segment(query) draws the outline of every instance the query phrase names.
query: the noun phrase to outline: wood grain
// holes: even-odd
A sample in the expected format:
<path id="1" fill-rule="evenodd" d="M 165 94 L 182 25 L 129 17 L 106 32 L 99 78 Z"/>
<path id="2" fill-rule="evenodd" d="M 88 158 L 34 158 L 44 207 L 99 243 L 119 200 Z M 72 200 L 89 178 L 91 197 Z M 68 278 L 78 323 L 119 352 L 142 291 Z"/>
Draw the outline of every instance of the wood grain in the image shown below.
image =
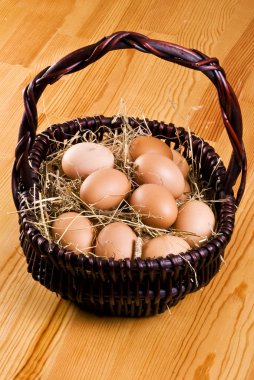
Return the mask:
<path id="1" fill-rule="evenodd" d="M 0 4 L 0 114 L 1 130 L 0 172 L 1 176 L 0 211 L 1 247 L 0 276 L 0 379 L 105 379 L 238 380 L 254 378 L 254 304 L 253 300 L 254 240 L 253 232 L 254 144 L 254 94 L 253 90 L 254 76 L 254 5 L 252 0 L 228 0 L 208 2 L 185 0 L 176 1 L 154 0 L 87 0 L 67 1 L 31 0 L 2 0 Z M 22 111 L 22 90 L 37 72 L 73 50 L 91 43 L 117 30 L 131 30 L 201 50 L 208 55 L 218 57 L 239 97 L 244 121 L 244 136 L 249 164 L 246 192 L 238 211 L 235 231 L 226 252 L 226 262 L 209 286 L 186 299 L 170 311 L 156 317 L 145 319 L 100 318 L 92 314 L 81 311 L 69 302 L 62 300 L 33 281 L 26 271 L 26 263 L 19 246 L 17 216 L 14 212 L 10 188 L 10 174 Z M 53 123 L 87 115 L 99 114 L 112 115 L 118 111 L 120 98 L 125 99 L 128 114 L 173 122 L 190 128 L 212 143 L 227 164 L 231 148 L 222 125 L 215 91 L 207 79 L 200 74 L 134 51 L 111 53 L 84 71 L 63 79 L 47 89 L 38 107 L 39 111 L 40 130 Z"/>

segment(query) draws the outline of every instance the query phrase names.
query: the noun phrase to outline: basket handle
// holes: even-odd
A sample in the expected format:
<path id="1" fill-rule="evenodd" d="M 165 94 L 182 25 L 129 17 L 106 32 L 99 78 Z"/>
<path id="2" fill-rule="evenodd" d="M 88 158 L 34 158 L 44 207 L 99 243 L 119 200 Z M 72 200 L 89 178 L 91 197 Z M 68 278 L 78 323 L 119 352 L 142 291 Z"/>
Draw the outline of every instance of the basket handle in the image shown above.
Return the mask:
<path id="1" fill-rule="evenodd" d="M 19 133 L 18 142 L 15 153 L 15 159 L 12 176 L 12 185 L 13 195 L 16 207 L 18 208 L 17 186 L 18 188 L 17 178 L 21 177 L 24 188 L 28 190 L 31 186 L 32 169 L 29 164 L 28 157 L 30 149 L 35 139 L 38 122 L 37 110 L 36 105 L 41 95 L 47 86 L 56 82 L 63 76 L 81 70 L 102 57 L 111 50 L 127 49 L 134 48 L 145 53 L 149 53 L 171 62 L 202 72 L 210 79 L 217 89 L 223 122 L 232 146 L 233 150 L 226 175 L 225 186 L 227 192 L 230 192 L 241 172 L 241 178 L 236 199 L 236 204 L 238 206 L 243 195 L 246 181 L 246 157 L 244 145 L 242 139 L 242 119 L 239 104 L 235 94 L 232 88 L 226 79 L 225 73 L 216 58 L 210 58 L 196 50 L 188 49 L 178 45 L 167 42 L 151 39 L 141 34 L 133 32 L 117 32 L 108 37 L 105 37 L 96 43 L 77 50 L 69 54 L 53 65 L 42 70 L 25 89 L 23 94 L 24 98 L 24 105 L 25 109 L 21 123 Z"/>

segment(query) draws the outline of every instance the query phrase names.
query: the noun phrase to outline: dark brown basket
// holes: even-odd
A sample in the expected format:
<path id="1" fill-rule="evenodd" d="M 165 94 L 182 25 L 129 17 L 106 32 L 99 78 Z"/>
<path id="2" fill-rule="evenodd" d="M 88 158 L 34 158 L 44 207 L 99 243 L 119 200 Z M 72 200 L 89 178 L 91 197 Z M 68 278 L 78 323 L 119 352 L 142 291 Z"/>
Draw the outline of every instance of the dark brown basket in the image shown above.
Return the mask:
<path id="1" fill-rule="evenodd" d="M 24 100 L 25 110 L 21 124 L 12 177 L 12 188 L 15 205 L 19 212 L 20 234 L 21 244 L 28 263 L 28 272 L 32 273 L 33 278 L 47 288 L 87 309 L 103 314 L 130 316 L 147 316 L 163 312 L 168 307 L 175 305 L 189 293 L 193 292 L 208 284 L 219 269 L 225 248 L 229 241 L 234 227 L 235 209 L 239 204 L 244 191 L 246 175 L 246 157 L 242 137 L 242 117 L 237 99 L 225 76 L 224 71 L 216 58 L 210 58 L 195 50 L 190 50 L 174 44 L 150 39 L 143 35 L 131 32 L 118 32 L 108 37 L 104 38 L 95 44 L 82 48 L 68 55 L 52 66 L 45 69 L 37 75 L 24 91 Z M 153 54 L 165 60 L 203 72 L 212 82 L 217 89 L 222 116 L 233 150 L 227 171 L 222 163 L 218 165 L 219 157 L 211 146 L 193 134 L 189 135 L 183 128 L 177 128 L 172 124 L 146 120 L 153 135 L 165 139 L 167 143 L 177 149 L 180 141 L 184 148 L 184 155 L 188 160 L 191 143 L 195 160 L 201 163 L 199 174 L 200 183 L 209 179 L 216 199 L 224 198 L 224 202 L 216 204 L 218 234 L 205 245 L 198 249 L 194 249 L 181 255 L 169 255 L 165 258 L 152 259 L 118 260 L 111 259 L 107 260 L 70 252 L 48 242 L 32 224 L 36 217 L 33 212 L 27 210 L 27 204 L 33 203 L 40 189 L 38 170 L 43 160 L 47 159 L 47 155 L 57 149 L 57 141 L 68 139 L 79 131 L 87 129 L 97 131 L 99 126 L 121 129 L 121 119 L 112 124 L 112 118 L 103 116 L 89 117 L 51 126 L 42 134 L 36 135 L 37 123 L 37 112 L 36 105 L 42 93 L 48 84 L 52 84 L 63 76 L 77 71 L 96 61 L 110 50 L 134 48 L 142 52 Z M 232 188 L 241 172 L 241 178 L 236 200 Z M 131 119 L 130 124 L 134 127 L 143 121 Z M 103 138 L 103 127 L 98 135 L 99 140 Z"/>

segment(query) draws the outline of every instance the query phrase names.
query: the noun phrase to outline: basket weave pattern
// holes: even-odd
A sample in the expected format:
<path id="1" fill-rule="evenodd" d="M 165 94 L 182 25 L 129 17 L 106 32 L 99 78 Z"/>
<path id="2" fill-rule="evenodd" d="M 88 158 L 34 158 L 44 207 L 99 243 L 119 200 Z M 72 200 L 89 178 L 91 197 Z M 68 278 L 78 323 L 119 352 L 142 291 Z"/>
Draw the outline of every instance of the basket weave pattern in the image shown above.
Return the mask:
<path id="1" fill-rule="evenodd" d="M 94 44 L 78 50 L 65 57 L 54 65 L 42 71 L 27 87 L 24 92 L 25 111 L 21 124 L 13 172 L 13 194 L 16 207 L 19 211 L 20 233 L 21 244 L 28 263 L 28 271 L 32 273 L 33 278 L 49 289 L 87 309 L 104 314 L 132 316 L 146 316 L 163 312 L 166 308 L 176 304 L 188 294 L 208 284 L 218 271 L 224 251 L 233 231 L 235 215 L 235 205 L 239 204 L 244 191 L 246 172 L 246 159 L 242 136 L 242 123 L 240 109 L 233 90 L 226 80 L 224 72 L 215 58 L 210 58 L 199 52 L 168 43 L 149 39 L 141 34 L 126 32 L 118 32 Z M 233 150 L 230 163 L 227 169 L 222 164 L 218 165 L 219 157 L 211 146 L 195 135 L 191 135 L 182 128 L 177 128 L 172 124 L 146 120 L 149 128 L 154 136 L 164 137 L 169 145 L 174 142 L 174 149 L 178 149 L 179 141 L 184 148 L 184 155 L 188 160 L 191 143 L 194 159 L 202 164 L 199 175 L 201 182 L 210 180 L 216 199 L 225 200 L 216 204 L 217 222 L 216 236 L 203 246 L 180 255 L 154 259 L 116 260 L 112 259 L 106 260 L 96 257 L 70 252 L 46 240 L 31 222 L 37 218 L 32 211 L 27 211 L 27 204 L 33 204 L 34 198 L 38 199 L 40 188 L 39 167 L 48 155 L 57 149 L 57 141 L 68 139 L 77 133 L 89 129 L 96 132 L 100 126 L 121 130 L 121 119 L 112 124 L 113 118 L 101 116 L 89 117 L 51 126 L 42 134 L 36 135 L 37 123 L 37 112 L 36 105 L 42 93 L 48 84 L 52 84 L 63 76 L 79 70 L 89 65 L 111 50 L 133 48 L 202 72 L 212 81 L 217 89 L 223 119 Z M 241 182 L 235 200 L 232 188 L 241 172 Z M 130 119 L 130 124 L 134 129 L 142 120 Z M 103 127 L 97 135 L 99 142 L 103 137 Z"/>

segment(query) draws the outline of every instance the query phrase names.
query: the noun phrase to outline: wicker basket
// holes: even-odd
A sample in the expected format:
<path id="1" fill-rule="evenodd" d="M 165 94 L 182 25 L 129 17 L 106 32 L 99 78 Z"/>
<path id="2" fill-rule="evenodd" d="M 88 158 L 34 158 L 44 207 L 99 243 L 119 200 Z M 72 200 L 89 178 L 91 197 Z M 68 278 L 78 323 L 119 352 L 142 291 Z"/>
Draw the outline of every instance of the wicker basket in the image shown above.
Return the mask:
<path id="1" fill-rule="evenodd" d="M 28 270 L 36 281 L 65 299 L 68 299 L 87 309 L 103 314 L 130 316 L 147 316 L 164 312 L 166 308 L 175 305 L 189 293 L 196 291 L 210 282 L 219 269 L 225 248 L 229 241 L 234 227 L 235 209 L 239 204 L 244 191 L 246 175 L 246 157 L 242 137 L 242 122 L 240 108 L 234 92 L 225 78 L 225 74 L 216 58 L 210 58 L 195 50 L 190 50 L 174 44 L 150 39 L 143 35 L 131 32 L 118 32 L 108 37 L 104 38 L 95 44 L 82 48 L 68 55 L 52 66 L 45 69 L 37 75 L 24 91 L 24 100 L 25 110 L 21 124 L 12 177 L 12 190 L 16 207 L 19 211 L 20 241 L 28 263 Z M 70 252 L 46 240 L 34 226 L 32 222 L 36 217 L 32 211 L 27 211 L 27 203 L 33 202 L 40 192 L 38 169 L 49 153 L 57 149 L 57 141 L 62 141 L 82 130 L 89 129 L 96 131 L 100 125 L 121 130 L 121 120 L 111 124 L 113 118 L 101 116 L 89 117 L 51 126 L 42 134 L 36 135 L 37 123 L 37 113 L 36 104 L 47 85 L 55 82 L 63 76 L 77 71 L 96 61 L 110 51 L 133 48 L 142 52 L 153 54 L 165 60 L 203 72 L 217 88 L 223 121 L 233 148 L 231 159 L 227 170 L 222 164 L 218 165 L 219 157 L 211 146 L 193 134 L 189 135 L 183 128 L 177 128 L 172 124 L 146 120 L 153 135 L 165 138 L 169 145 L 173 142 L 176 150 L 180 142 L 184 148 L 184 156 L 188 159 L 191 143 L 194 157 L 201 165 L 199 175 L 200 181 L 210 180 L 216 198 L 223 198 L 224 202 L 216 203 L 217 221 L 217 235 L 208 241 L 206 245 L 177 256 L 169 255 L 165 258 L 125 260 L 103 259 Z M 240 185 L 235 199 L 232 188 L 241 173 Z M 134 127 L 143 121 L 131 119 L 130 124 Z M 99 140 L 103 138 L 103 129 L 100 129 Z M 31 188 L 36 189 L 32 196 Z M 197 277 L 195 282 L 194 269 Z"/>

